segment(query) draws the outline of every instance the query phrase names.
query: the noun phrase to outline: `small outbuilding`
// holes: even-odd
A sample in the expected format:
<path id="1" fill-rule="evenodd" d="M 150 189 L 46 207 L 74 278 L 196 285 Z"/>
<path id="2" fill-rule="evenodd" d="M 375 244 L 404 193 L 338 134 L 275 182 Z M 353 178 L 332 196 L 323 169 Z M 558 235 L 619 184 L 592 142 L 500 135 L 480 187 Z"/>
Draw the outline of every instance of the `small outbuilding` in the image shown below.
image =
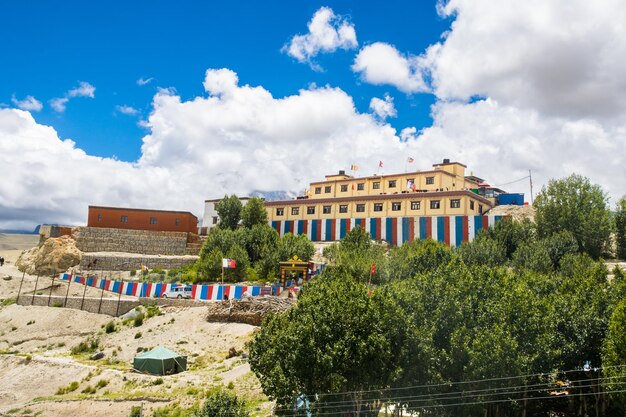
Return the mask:
<path id="1" fill-rule="evenodd" d="M 187 367 L 187 357 L 178 354 L 164 347 L 157 347 L 134 358 L 133 365 L 134 369 L 140 372 L 158 375 L 167 375 L 185 371 Z"/>

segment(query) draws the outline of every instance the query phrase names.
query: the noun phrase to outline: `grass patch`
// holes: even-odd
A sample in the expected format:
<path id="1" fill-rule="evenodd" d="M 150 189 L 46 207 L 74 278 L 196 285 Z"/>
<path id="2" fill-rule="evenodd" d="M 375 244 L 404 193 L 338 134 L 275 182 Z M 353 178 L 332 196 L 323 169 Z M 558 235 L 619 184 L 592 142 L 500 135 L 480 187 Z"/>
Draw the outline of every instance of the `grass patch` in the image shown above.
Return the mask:
<path id="1" fill-rule="evenodd" d="M 88 385 L 88 386 L 84 388 L 81 392 L 81 393 L 86 394 L 95 394 L 96 392 L 96 388 L 91 386 L 92 385 Z"/>
<path id="2" fill-rule="evenodd" d="M 0 306 L 8 306 L 16 303 L 16 298 L 14 297 L 9 297 L 11 298 L 2 299 L 4 300 L 0 301 Z"/>
<path id="3" fill-rule="evenodd" d="M 144 317 L 145 317 L 143 313 L 140 313 L 139 315 L 134 318 L 133 323 L 134 327 L 139 327 L 143 325 Z"/>
<path id="4" fill-rule="evenodd" d="M 71 355 L 77 355 L 85 353 L 92 353 L 96 351 L 99 347 L 99 340 L 95 338 L 90 338 L 81 342 L 76 346 L 71 349 Z"/>
<path id="5" fill-rule="evenodd" d="M 116 330 L 116 326 L 114 321 L 109 321 L 105 326 L 105 333 L 109 334 L 115 332 Z"/>
<path id="6" fill-rule="evenodd" d="M 52 307 L 63 307 L 63 302 L 59 301 L 55 301 L 52 303 Z"/>
<path id="7" fill-rule="evenodd" d="M 96 390 L 102 388 L 106 387 L 109 383 L 109 381 L 105 379 L 102 379 L 98 381 L 96 385 Z"/>
<path id="8" fill-rule="evenodd" d="M 66 387 L 62 387 L 57 390 L 56 395 L 64 395 L 66 394 L 77 390 L 79 386 L 79 382 L 75 381 L 73 381 Z"/>
<path id="9" fill-rule="evenodd" d="M 156 379 L 152 382 L 152 385 L 160 385 L 164 383 L 164 382 L 163 378 L 160 377 Z"/>

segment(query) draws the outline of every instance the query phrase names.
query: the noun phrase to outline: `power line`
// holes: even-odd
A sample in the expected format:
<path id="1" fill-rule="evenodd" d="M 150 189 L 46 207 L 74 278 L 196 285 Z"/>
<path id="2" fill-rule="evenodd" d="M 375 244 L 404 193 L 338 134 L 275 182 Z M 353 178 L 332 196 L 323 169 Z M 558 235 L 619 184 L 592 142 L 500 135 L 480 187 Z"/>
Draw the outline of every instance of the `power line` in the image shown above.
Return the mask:
<path id="1" fill-rule="evenodd" d="M 392 391 L 405 390 L 419 388 L 446 387 L 461 385 L 507 380 L 534 377 L 566 374 L 583 371 L 581 368 L 562 371 L 555 371 L 513 376 L 507 376 L 481 379 L 462 381 L 456 381 L 433 384 L 426 384 L 402 387 L 393 387 L 376 389 L 364 390 L 343 391 L 330 393 L 314 394 L 310 394 L 302 393 L 297 395 L 314 395 L 318 398 L 329 396 L 372 392 L 377 393 L 388 391 Z M 613 365 L 611 366 L 596 367 L 592 369 L 595 371 L 599 371 L 607 369 L 620 368 L 626 367 L 626 365 Z M 295 394 L 275 398 L 276 400 L 281 399 L 292 399 Z"/>
<path id="2" fill-rule="evenodd" d="M 545 384 L 524 385 L 509 387 L 501 387 L 478 390 L 473 390 L 443 393 L 417 395 L 401 396 L 378 397 L 369 399 L 372 401 L 389 402 L 413 402 L 420 401 L 425 402 L 432 401 L 453 400 L 470 399 L 473 397 L 489 397 L 514 394 L 518 395 L 544 391 L 549 390 L 559 390 L 551 383 L 543 383 Z M 615 379 L 624 379 L 626 376 L 617 376 L 613 377 L 605 377 L 584 379 L 572 381 L 573 384 L 584 382 L 588 384 L 573 385 L 566 387 L 561 387 L 561 389 L 575 389 L 577 390 L 594 387 L 601 381 Z M 315 409 L 318 411 L 340 408 L 347 405 L 352 405 L 354 401 L 348 400 L 331 402 L 323 402 Z M 534 397 L 523 397 L 521 398 L 509 398 L 504 401 L 517 401 Z M 413 408 L 421 408 L 427 405 L 414 404 Z M 284 406 L 276 409 L 286 411 L 291 408 Z M 626 385 L 626 381 L 616 381 L 615 384 Z M 503 391 L 509 389 L 516 389 L 513 391 Z M 502 391 L 490 393 L 485 391 Z"/>
<path id="3" fill-rule="evenodd" d="M 509 182 L 496 185 L 493 186 L 496 187 L 504 186 L 519 182 L 526 179 L 530 178 L 530 175 L 526 175 L 528 176 L 525 176 L 516 180 L 511 181 Z"/>
<path id="4" fill-rule="evenodd" d="M 584 393 L 569 393 L 561 395 L 552 395 L 536 397 L 525 397 L 513 399 L 476 401 L 463 402 L 448 404 L 440 404 L 424 406 L 418 406 L 414 408 L 423 409 L 441 408 L 462 406 L 481 405 L 503 403 L 507 403 L 515 401 L 522 401 L 529 402 L 541 400 L 555 399 L 559 399 L 573 397 L 581 397 L 618 393 L 622 393 L 626 392 L 626 389 L 622 389 L 618 390 L 612 390 Z M 348 412 L 352 411 L 355 412 L 358 410 L 338 410 L 331 412 L 318 412 L 315 410 L 315 416 L 332 415 L 336 415 L 338 411 L 342 412 Z M 286 411 L 288 410 L 283 408 L 278 410 Z M 297 411 L 291 410 L 294 414 Z"/>

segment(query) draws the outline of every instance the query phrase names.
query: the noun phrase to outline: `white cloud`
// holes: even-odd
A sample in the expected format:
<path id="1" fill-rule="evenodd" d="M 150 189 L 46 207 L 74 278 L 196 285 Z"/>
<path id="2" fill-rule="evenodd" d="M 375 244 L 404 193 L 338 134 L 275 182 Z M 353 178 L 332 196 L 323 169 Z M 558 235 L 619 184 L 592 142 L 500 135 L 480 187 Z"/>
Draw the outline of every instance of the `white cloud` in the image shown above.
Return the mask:
<path id="1" fill-rule="evenodd" d="M 384 120 L 389 117 L 397 117 L 397 112 L 394 105 L 393 99 L 390 95 L 385 95 L 384 99 L 373 97 L 370 102 L 369 108 L 372 113 L 381 120 Z"/>
<path id="2" fill-rule="evenodd" d="M 409 127 L 402 129 L 400 133 L 400 139 L 405 142 L 410 140 L 414 140 L 418 138 L 417 137 L 416 135 L 417 129 L 414 127 Z"/>
<path id="3" fill-rule="evenodd" d="M 441 15 L 455 17 L 451 30 L 443 40 L 429 49 L 427 58 L 437 96 L 443 99 L 467 99 L 475 95 L 491 97 L 499 102 L 538 110 L 543 114 L 579 118 L 606 118 L 621 117 L 626 110 L 626 42 L 626 3 L 619 0 L 604 0 L 600 3 L 578 0 L 547 1 L 531 0 L 520 2 L 480 0 L 451 0 L 440 6 Z"/>
<path id="4" fill-rule="evenodd" d="M 95 87 L 88 82 L 80 81 L 79 86 L 70 90 L 65 93 L 64 97 L 50 99 L 49 103 L 54 110 L 60 113 L 64 112 L 68 103 L 70 98 L 83 97 L 91 98 L 95 98 Z"/>
<path id="5" fill-rule="evenodd" d="M 81 81 L 78 87 L 72 89 L 67 92 L 67 97 L 73 98 L 74 97 L 84 97 L 95 98 L 95 87 L 87 82 Z"/>
<path id="6" fill-rule="evenodd" d="M 123 114 L 128 115 L 136 115 L 140 113 L 139 110 L 136 109 L 131 106 L 123 105 L 117 105 L 116 107 L 116 111 Z"/>
<path id="7" fill-rule="evenodd" d="M 314 70 L 322 70 L 312 59 L 321 52 L 333 52 L 340 48 L 347 50 L 355 48 L 358 46 L 354 25 L 350 23 L 344 18 L 335 14 L 331 8 L 325 7 L 321 7 L 314 15 L 308 25 L 309 32 L 304 35 L 295 35 L 281 50 L 302 63 L 309 63 Z"/>
<path id="8" fill-rule="evenodd" d="M 136 81 L 137 85 L 142 86 L 143 86 L 149 83 L 155 79 L 152 77 L 148 77 L 150 78 L 145 79 L 142 77 Z"/>
<path id="9" fill-rule="evenodd" d="M 205 91 L 212 95 L 218 96 L 227 95 L 235 91 L 238 87 L 238 75 L 233 71 L 226 68 L 216 70 L 214 69 L 208 69 L 206 72 L 203 84 Z M 176 92 L 169 92 L 166 94 L 171 95 Z"/>
<path id="10" fill-rule="evenodd" d="M 28 95 L 24 100 L 18 100 L 14 95 L 11 100 L 18 108 L 23 110 L 39 112 L 43 107 L 42 103 L 32 96 Z"/>
<path id="11" fill-rule="evenodd" d="M 64 97 L 62 98 L 54 98 L 49 101 L 49 103 L 54 110 L 60 113 L 64 112 L 66 109 L 66 105 L 69 100 L 68 98 Z"/>
<path id="12" fill-rule="evenodd" d="M 399 52 L 394 46 L 380 42 L 376 42 L 362 48 L 356 56 L 352 69 L 355 72 L 360 73 L 361 79 L 366 82 L 377 85 L 381 85 L 386 84 L 394 86 L 401 91 L 407 93 L 426 92 L 430 90 L 423 78 L 422 73 L 424 71 L 423 62 L 423 58 L 410 55 L 405 55 Z"/>

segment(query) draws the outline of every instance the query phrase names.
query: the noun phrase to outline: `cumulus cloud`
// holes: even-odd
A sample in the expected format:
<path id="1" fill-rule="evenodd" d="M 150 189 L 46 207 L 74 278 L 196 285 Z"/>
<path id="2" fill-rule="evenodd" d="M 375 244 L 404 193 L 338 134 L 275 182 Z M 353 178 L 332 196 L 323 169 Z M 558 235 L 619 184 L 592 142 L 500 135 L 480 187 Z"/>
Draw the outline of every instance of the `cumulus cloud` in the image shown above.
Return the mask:
<path id="1" fill-rule="evenodd" d="M 88 82 L 80 81 L 78 87 L 71 89 L 65 93 L 64 97 L 50 99 L 49 103 L 54 110 L 60 113 L 64 112 L 68 103 L 70 98 L 83 97 L 91 98 L 95 98 L 95 87 Z"/>
<path id="2" fill-rule="evenodd" d="M 56 111 L 60 113 L 64 112 L 66 109 L 66 105 L 69 100 L 68 98 L 64 97 L 62 98 L 54 98 L 49 101 L 50 106 Z"/>
<path id="3" fill-rule="evenodd" d="M 116 107 L 116 111 L 122 114 L 134 116 L 134 115 L 138 115 L 140 113 L 139 110 L 138 110 L 131 106 L 123 105 L 117 105 Z"/>
<path id="4" fill-rule="evenodd" d="M 281 50 L 302 63 L 309 63 L 313 69 L 320 70 L 322 68 L 311 60 L 321 52 L 329 53 L 335 51 L 340 48 L 346 50 L 352 49 L 358 46 L 354 25 L 349 22 L 343 17 L 336 15 L 331 8 L 325 7 L 321 7 L 314 15 L 308 25 L 309 32 L 304 35 L 295 35 Z"/>
<path id="5" fill-rule="evenodd" d="M 372 113 L 381 120 L 384 120 L 389 117 L 397 117 L 397 112 L 394 105 L 393 99 L 390 95 L 385 95 L 384 99 L 373 97 L 370 102 L 369 108 Z"/>
<path id="6" fill-rule="evenodd" d="M 619 0 L 604 0 L 601 5 L 583 0 L 552 1 L 532 0 L 520 2 L 481 0 L 450 0 L 440 5 L 440 13 L 446 17 L 454 17 L 451 29 L 442 41 L 430 47 L 426 55 L 432 76 L 435 93 L 442 99 L 457 99 L 466 100 L 473 96 L 488 96 L 502 103 L 539 110 L 542 114 L 579 118 L 597 118 L 608 119 L 622 116 L 626 110 L 626 42 L 626 3 Z"/>
<path id="7" fill-rule="evenodd" d="M 95 98 L 95 87 L 87 82 L 81 81 L 77 87 L 68 91 L 67 94 L 68 97 L 84 97 Z"/>
<path id="8" fill-rule="evenodd" d="M 24 100 L 18 100 L 14 95 L 11 100 L 14 104 L 16 106 L 20 109 L 29 111 L 40 112 L 43 107 L 42 103 L 32 96 L 28 95 Z"/>
<path id="9" fill-rule="evenodd" d="M 136 82 L 138 86 L 143 86 L 149 83 L 154 80 L 153 76 L 145 79 L 142 77 L 140 77 Z"/>
<path id="10" fill-rule="evenodd" d="M 171 89 L 158 91 L 153 100 L 153 110 L 143 125 L 150 131 L 143 139 L 141 159 L 132 163 L 88 155 L 71 140 L 60 138 L 54 128 L 36 123 L 30 113 L 14 109 L 0 109 L 0 164 L 7 174 L 0 183 L 0 228 L 30 227 L 40 223 L 85 224 L 87 205 L 105 205 L 182 210 L 188 210 L 201 217 L 204 199 L 222 197 L 225 193 L 245 195 L 253 191 L 283 191 L 302 192 L 309 182 L 353 164 L 359 164 L 366 173 L 368 164 L 375 171 L 379 159 L 384 159 L 386 168 L 401 167 L 406 157 L 406 145 L 399 141 L 392 127 L 377 120 L 370 114 L 358 112 L 351 97 L 339 88 L 314 87 L 283 98 L 274 98 L 268 90 L 259 86 L 238 86 L 236 74 L 228 69 L 208 70 L 204 82 L 209 96 L 183 100 Z"/>
<path id="11" fill-rule="evenodd" d="M 423 58 L 415 56 L 402 54 L 394 46 L 381 42 L 376 42 L 362 48 L 356 56 L 352 69 L 354 72 L 359 73 L 363 81 L 376 85 L 391 85 L 403 92 L 407 93 L 426 92 L 430 90 L 424 79 L 423 74 L 426 69 L 424 66 Z"/>

